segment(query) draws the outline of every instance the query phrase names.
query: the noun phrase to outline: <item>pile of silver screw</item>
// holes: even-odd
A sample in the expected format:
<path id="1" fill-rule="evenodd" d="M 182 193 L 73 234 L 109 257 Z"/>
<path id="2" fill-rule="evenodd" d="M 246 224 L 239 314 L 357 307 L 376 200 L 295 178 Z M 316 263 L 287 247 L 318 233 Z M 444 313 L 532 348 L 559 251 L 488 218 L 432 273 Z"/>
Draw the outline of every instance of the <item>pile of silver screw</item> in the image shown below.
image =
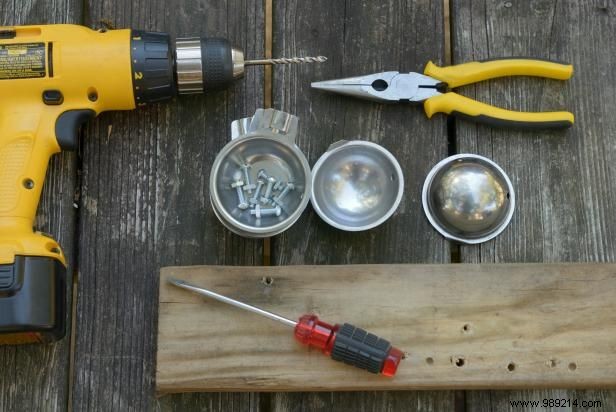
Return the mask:
<path id="1" fill-rule="evenodd" d="M 237 191 L 238 201 L 237 207 L 241 210 L 251 209 L 249 213 L 257 219 L 260 219 L 264 216 L 280 216 L 285 205 L 284 201 L 288 194 L 295 189 L 295 185 L 291 182 L 283 182 L 282 180 L 270 175 L 263 169 L 258 171 L 256 184 L 251 183 L 249 170 L 252 166 L 248 164 L 244 164 L 233 174 L 233 182 L 230 187 Z M 246 200 L 246 195 L 251 196 Z M 265 185 L 265 192 L 262 194 Z"/>

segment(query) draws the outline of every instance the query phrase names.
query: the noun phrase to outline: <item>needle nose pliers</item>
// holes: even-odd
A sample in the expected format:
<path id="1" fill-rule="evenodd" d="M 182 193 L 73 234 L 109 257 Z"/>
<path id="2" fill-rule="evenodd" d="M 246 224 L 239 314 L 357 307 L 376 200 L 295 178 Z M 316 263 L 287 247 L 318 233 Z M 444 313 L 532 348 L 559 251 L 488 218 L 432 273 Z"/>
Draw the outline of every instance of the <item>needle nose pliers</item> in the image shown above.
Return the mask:
<path id="1" fill-rule="evenodd" d="M 440 67 L 431 62 L 426 65 L 423 73 L 400 73 L 396 71 L 378 73 L 355 77 L 312 83 L 312 88 L 382 102 L 423 102 L 426 115 L 430 118 L 436 113 L 450 114 L 493 126 L 529 129 L 564 128 L 570 127 L 575 121 L 572 113 L 563 111 L 555 112 L 520 112 L 503 109 L 479 102 L 450 91 L 449 89 L 490 79 L 508 76 L 532 76 L 563 80 L 569 79 L 573 73 L 573 66 L 549 61 L 520 58 L 503 59 L 473 62 L 444 67 Z"/>

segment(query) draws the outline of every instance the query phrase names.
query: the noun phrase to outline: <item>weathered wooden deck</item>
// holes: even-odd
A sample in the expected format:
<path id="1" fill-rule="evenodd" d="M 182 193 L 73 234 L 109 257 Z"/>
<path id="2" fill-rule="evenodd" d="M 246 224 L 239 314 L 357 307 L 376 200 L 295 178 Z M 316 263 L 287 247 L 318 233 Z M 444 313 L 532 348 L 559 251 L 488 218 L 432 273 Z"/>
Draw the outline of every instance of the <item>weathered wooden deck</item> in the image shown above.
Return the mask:
<path id="1" fill-rule="evenodd" d="M 71 336 L 55 346 L 0 347 L 0 410 L 86 410 L 321 411 L 338 410 L 511 411 L 509 401 L 554 398 L 602 400 L 603 410 L 616 410 L 616 391 L 583 390 L 314 393 L 212 393 L 154 397 L 158 278 L 158 268 L 167 265 L 216 264 L 238 265 L 293 264 L 616 261 L 616 166 L 616 93 L 616 4 L 608 0 L 550 1 L 457 0 L 445 1 L 413 0 L 273 0 L 273 55 L 327 55 L 329 63 L 275 69 L 271 90 L 266 90 L 263 69 L 252 71 L 230 91 L 188 98 L 130 113 L 104 114 L 86 129 L 78 153 L 64 153 L 52 161 L 38 220 L 39 227 L 58 237 L 70 259 L 74 282 Z M 264 242 L 240 239 L 222 228 L 210 208 L 207 187 L 209 168 L 218 150 L 227 142 L 229 123 L 265 105 L 271 92 L 273 106 L 297 114 L 301 119 L 300 145 L 312 163 L 336 139 L 359 137 L 381 143 L 397 156 L 406 174 L 406 194 L 395 219 L 371 232 L 353 235 L 331 229 L 309 210 L 296 226 L 264 247 Z M 497 130 L 439 116 L 428 121 L 420 109 L 401 105 L 387 106 L 311 92 L 309 82 L 388 69 L 421 71 L 428 59 L 443 64 L 507 56 L 530 56 L 572 62 L 576 72 L 569 82 L 534 79 L 504 79 L 464 88 L 464 94 L 496 105 L 527 110 L 567 108 L 576 114 L 576 125 L 566 132 L 534 133 Z M 3 0 L 0 4 L 0 23 L 6 25 L 66 22 L 93 25 L 103 18 L 118 26 L 167 31 L 176 36 L 205 34 L 226 36 L 252 56 L 261 56 L 267 46 L 266 21 L 268 0 Z M 420 186 L 432 164 L 454 152 L 475 152 L 492 158 L 508 172 L 517 190 L 518 206 L 511 225 L 499 238 L 481 246 L 458 247 L 442 239 L 429 225 L 420 207 Z"/>

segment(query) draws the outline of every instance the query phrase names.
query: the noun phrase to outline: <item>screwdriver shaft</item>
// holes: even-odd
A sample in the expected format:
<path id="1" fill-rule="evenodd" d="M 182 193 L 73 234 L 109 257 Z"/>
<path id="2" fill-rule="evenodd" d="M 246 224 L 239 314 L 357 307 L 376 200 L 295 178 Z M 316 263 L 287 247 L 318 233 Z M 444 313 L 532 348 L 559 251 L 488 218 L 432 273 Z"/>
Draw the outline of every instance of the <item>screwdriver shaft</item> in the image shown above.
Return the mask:
<path id="1" fill-rule="evenodd" d="M 278 315 L 230 298 L 200 287 L 191 284 L 182 280 L 174 278 L 168 278 L 169 283 L 182 288 L 196 293 L 239 308 L 249 311 L 279 322 L 291 327 L 296 327 L 297 322 Z"/>
<path id="2" fill-rule="evenodd" d="M 245 61 L 243 65 L 267 65 L 290 64 L 315 63 L 322 63 L 327 61 L 327 57 L 323 56 L 319 56 L 315 57 L 304 57 L 282 58 L 269 59 L 251 60 Z"/>

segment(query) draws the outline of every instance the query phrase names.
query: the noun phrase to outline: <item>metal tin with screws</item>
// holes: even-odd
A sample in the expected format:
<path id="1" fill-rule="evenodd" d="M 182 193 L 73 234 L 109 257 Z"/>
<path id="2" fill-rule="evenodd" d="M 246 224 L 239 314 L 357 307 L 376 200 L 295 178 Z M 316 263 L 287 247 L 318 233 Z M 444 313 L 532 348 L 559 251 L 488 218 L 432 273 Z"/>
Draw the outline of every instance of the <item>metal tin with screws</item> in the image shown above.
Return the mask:
<path id="1" fill-rule="evenodd" d="M 311 172 L 307 159 L 295 143 L 298 127 L 298 117 L 272 109 L 258 109 L 254 116 L 232 122 L 232 140 L 220 151 L 213 164 L 210 179 L 210 198 L 215 214 L 228 229 L 241 236 L 257 238 L 273 236 L 282 232 L 294 224 L 305 209 L 310 199 L 311 183 Z M 239 193 L 232 186 L 239 170 L 241 179 L 257 183 L 252 196 L 247 196 L 250 208 L 242 209 L 238 206 Z M 273 204 L 276 182 L 293 182 L 295 189 L 284 197 L 284 204 Z"/>

